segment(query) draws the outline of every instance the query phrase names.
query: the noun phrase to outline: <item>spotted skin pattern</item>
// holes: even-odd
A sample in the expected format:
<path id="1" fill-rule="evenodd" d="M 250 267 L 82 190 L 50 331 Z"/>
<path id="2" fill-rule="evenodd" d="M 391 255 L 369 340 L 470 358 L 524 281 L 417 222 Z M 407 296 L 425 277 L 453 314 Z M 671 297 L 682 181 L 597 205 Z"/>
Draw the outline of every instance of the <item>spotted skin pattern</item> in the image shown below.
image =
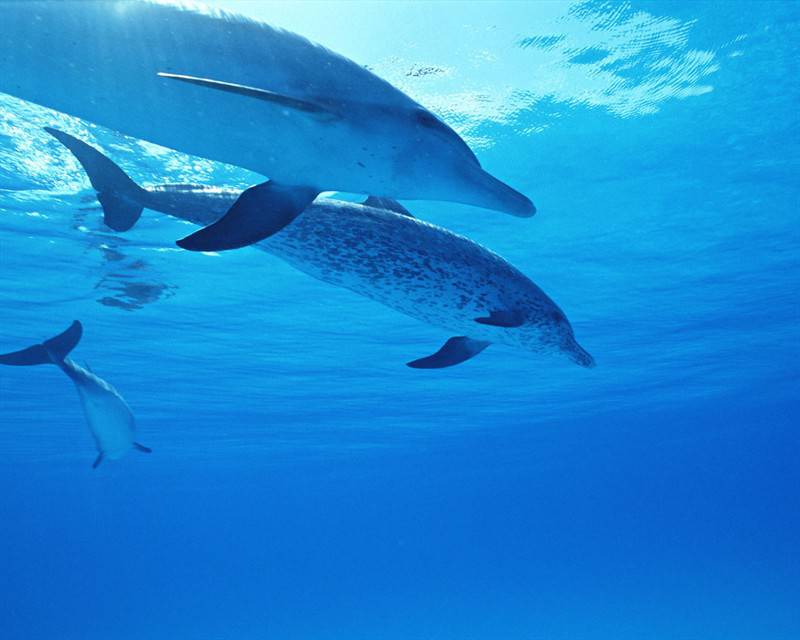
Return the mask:
<path id="1" fill-rule="evenodd" d="M 292 223 L 276 234 L 254 246 L 282 259 L 302 272 L 332 285 L 343 287 L 426 323 L 440 327 L 456 335 L 503 344 L 538 353 L 562 353 L 581 366 L 594 366 L 593 358 L 578 345 L 566 316 L 536 284 L 500 256 L 469 239 L 432 224 L 387 210 L 326 198 L 318 198 Z M 152 200 L 147 206 L 202 225 L 207 225 L 223 214 L 236 199 L 238 192 L 183 185 L 175 187 L 167 185 L 149 190 Z M 522 324 L 515 327 L 500 327 L 478 323 L 474 319 L 489 316 L 498 310 L 518 313 Z"/>

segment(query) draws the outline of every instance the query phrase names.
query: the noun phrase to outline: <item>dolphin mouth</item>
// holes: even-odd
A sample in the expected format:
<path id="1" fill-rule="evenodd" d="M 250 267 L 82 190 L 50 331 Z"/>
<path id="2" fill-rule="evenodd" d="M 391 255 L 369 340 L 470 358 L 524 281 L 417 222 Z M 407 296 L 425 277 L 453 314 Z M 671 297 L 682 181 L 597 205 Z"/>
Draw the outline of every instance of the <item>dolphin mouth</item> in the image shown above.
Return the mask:
<path id="1" fill-rule="evenodd" d="M 467 203 L 503 212 L 519 217 L 532 217 L 536 212 L 536 208 L 530 199 L 523 194 L 517 191 L 476 165 L 474 171 L 470 171 L 469 180 L 472 186 L 478 188 L 479 197 Z"/>

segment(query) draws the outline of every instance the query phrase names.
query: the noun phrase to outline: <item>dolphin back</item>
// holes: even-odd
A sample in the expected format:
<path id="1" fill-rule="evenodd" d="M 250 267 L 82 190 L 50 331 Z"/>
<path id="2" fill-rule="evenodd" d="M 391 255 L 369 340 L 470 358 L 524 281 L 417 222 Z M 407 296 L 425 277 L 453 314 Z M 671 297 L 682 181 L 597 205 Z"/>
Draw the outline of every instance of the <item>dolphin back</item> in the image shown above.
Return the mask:
<path id="1" fill-rule="evenodd" d="M 82 335 L 82 325 L 76 319 L 69 328 L 60 334 L 50 339 L 22 350 L 0 355 L 0 364 L 16 366 L 26 366 L 44 364 L 52 364 L 61 365 L 66 357 L 79 342 Z"/>

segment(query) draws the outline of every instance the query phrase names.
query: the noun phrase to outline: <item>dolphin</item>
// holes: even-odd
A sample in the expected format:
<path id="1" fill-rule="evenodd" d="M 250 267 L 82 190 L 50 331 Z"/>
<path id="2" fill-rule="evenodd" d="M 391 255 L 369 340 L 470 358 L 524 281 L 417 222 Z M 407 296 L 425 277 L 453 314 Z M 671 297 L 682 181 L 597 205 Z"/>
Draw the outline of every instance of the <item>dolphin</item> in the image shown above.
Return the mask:
<path id="1" fill-rule="evenodd" d="M 278 257 L 311 277 L 348 289 L 422 321 L 456 333 L 434 354 L 406 363 L 413 368 L 442 368 L 469 360 L 494 342 L 533 352 L 562 354 L 583 367 L 594 367 L 594 358 L 577 343 L 572 328 L 564 313 L 536 284 L 498 255 L 464 237 L 413 217 L 401 204 L 391 199 L 370 196 L 363 205 L 321 197 L 313 202 L 295 222 L 254 246 Z M 135 183 L 116 164 L 90 145 L 57 129 L 45 129 L 73 153 L 85 170 L 104 210 L 105 224 L 116 230 L 130 230 L 146 207 L 202 226 L 238 197 L 238 191 L 194 185 L 163 185 L 145 189 Z"/>
<path id="2" fill-rule="evenodd" d="M 105 458 L 115 460 L 120 458 L 133 448 L 149 454 L 152 450 L 134 441 L 135 427 L 134 416 L 124 399 L 112 385 L 67 357 L 81 339 L 83 329 L 81 323 L 76 319 L 66 331 L 50 339 L 22 350 L 0 355 L 0 364 L 20 366 L 46 364 L 53 364 L 59 367 L 74 383 L 79 395 L 87 423 L 94 440 L 98 454 L 92 466 L 96 469 Z"/>
<path id="3" fill-rule="evenodd" d="M 0 0 L 4 34 L 0 38 L 0 91 L 172 149 L 249 169 L 270 179 L 242 193 L 220 220 L 178 242 L 184 249 L 205 251 L 238 248 L 265 238 L 293 220 L 322 191 L 355 192 L 393 198 L 453 201 L 527 217 L 536 211 L 529 199 L 484 171 L 471 149 L 447 124 L 399 90 L 352 61 L 292 33 L 231 14 L 208 12 L 147 2 L 19 2 Z"/>

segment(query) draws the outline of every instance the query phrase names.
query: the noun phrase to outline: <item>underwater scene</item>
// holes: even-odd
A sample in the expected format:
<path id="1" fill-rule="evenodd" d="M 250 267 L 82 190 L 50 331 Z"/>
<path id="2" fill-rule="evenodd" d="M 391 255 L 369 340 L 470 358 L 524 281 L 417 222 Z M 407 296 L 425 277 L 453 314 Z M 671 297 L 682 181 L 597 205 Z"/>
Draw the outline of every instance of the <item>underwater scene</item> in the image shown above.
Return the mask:
<path id="1" fill-rule="evenodd" d="M 0 473 L 0 637 L 4 640 L 358 640 L 792 640 L 800 637 L 800 5 L 793 1 L 556 0 L 536 2 L 0 1 Z"/>

